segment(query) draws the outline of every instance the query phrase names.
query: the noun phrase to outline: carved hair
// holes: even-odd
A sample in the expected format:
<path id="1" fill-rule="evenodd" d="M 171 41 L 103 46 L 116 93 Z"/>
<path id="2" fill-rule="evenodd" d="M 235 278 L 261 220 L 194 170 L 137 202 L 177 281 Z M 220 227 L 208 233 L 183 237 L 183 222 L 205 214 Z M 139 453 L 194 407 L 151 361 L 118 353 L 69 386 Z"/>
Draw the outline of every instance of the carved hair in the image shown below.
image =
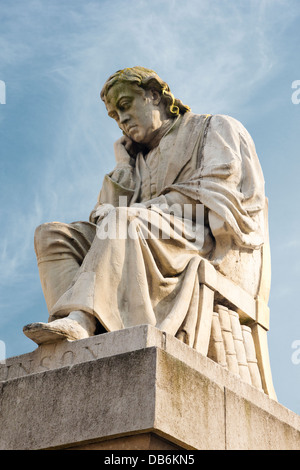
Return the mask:
<path id="1" fill-rule="evenodd" d="M 180 114 L 183 114 L 190 111 L 190 107 L 184 104 L 173 96 L 167 83 L 162 80 L 154 71 L 143 67 L 135 66 L 137 67 L 127 68 L 118 71 L 109 77 L 102 88 L 100 95 L 102 100 L 105 101 L 105 98 L 110 88 L 118 82 L 129 83 L 137 86 L 145 90 L 153 89 L 157 91 L 161 94 L 163 103 L 165 104 L 169 117 L 175 117 Z"/>

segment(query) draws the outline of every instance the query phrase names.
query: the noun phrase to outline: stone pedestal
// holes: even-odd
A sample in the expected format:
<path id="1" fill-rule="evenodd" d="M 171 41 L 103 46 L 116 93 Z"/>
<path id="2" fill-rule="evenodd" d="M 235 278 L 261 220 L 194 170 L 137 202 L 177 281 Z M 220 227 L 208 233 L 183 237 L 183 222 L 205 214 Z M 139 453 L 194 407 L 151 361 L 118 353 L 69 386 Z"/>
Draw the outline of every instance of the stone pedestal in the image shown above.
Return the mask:
<path id="1" fill-rule="evenodd" d="M 147 324 L 75 342 L 63 342 L 38 348 L 31 353 L 8 359 L 0 368 L 0 449 L 91 449 L 119 450 L 230 449 L 300 449 L 300 417 L 212 361 L 170 336 Z"/>

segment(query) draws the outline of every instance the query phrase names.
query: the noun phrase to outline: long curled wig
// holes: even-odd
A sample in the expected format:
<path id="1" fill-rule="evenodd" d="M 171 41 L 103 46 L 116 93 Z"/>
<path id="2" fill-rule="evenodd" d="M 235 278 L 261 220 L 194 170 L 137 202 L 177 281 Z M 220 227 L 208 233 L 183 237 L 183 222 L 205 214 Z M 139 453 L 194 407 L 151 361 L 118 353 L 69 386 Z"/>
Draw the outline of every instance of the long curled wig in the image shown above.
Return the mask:
<path id="1" fill-rule="evenodd" d="M 138 66 L 124 69 L 116 72 L 108 78 L 103 87 L 100 94 L 101 99 L 104 101 L 109 90 L 115 83 L 128 83 L 141 88 L 144 90 L 154 89 L 160 93 L 162 97 L 162 101 L 165 105 L 169 117 L 175 117 L 181 114 L 191 111 L 190 107 L 182 103 L 181 100 L 175 98 L 171 92 L 168 84 L 161 79 L 153 70 Z"/>

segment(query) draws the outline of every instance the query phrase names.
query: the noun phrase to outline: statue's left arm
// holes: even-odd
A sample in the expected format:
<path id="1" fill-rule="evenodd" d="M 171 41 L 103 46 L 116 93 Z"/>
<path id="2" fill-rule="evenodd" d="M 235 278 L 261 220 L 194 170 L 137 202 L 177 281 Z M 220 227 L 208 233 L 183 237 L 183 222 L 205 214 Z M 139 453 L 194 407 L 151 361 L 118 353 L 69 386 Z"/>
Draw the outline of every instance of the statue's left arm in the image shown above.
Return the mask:
<path id="1" fill-rule="evenodd" d="M 172 198 L 175 191 L 181 196 L 188 197 L 196 203 L 202 203 L 208 212 L 209 224 L 212 233 L 216 238 L 225 234 L 230 235 L 238 246 L 252 249 L 257 248 L 263 243 L 262 220 L 265 201 L 264 186 L 264 180 L 261 168 L 252 138 L 239 121 L 227 116 L 217 115 L 212 117 L 204 144 L 200 150 L 200 164 L 198 168 L 194 169 L 193 174 L 185 181 L 179 176 L 174 184 L 164 189 L 163 194 L 167 197 Z"/>

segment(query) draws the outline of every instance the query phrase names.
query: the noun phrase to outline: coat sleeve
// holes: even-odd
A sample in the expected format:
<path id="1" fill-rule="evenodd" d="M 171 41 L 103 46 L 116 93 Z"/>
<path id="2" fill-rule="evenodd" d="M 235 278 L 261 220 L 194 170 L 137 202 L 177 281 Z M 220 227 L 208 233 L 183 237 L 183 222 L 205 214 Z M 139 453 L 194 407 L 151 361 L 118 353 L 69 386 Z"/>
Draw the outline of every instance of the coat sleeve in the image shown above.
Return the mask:
<path id="1" fill-rule="evenodd" d="M 90 214 L 89 221 L 93 223 L 97 223 L 96 210 L 102 204 L 109 204 L 117 208 L 120 204 L 120 198 L 125 198 L 122 200 L 127 202 L 123 205 L 128 205 L 134 193 L 135 184 L 134 173 L 134 169 L 132 165 L 123 163 L 117 165 L 113 171 L 107 175 L 105 175 L 101 190 L 99 194 L 97 202 L 94 208 Z"/>

